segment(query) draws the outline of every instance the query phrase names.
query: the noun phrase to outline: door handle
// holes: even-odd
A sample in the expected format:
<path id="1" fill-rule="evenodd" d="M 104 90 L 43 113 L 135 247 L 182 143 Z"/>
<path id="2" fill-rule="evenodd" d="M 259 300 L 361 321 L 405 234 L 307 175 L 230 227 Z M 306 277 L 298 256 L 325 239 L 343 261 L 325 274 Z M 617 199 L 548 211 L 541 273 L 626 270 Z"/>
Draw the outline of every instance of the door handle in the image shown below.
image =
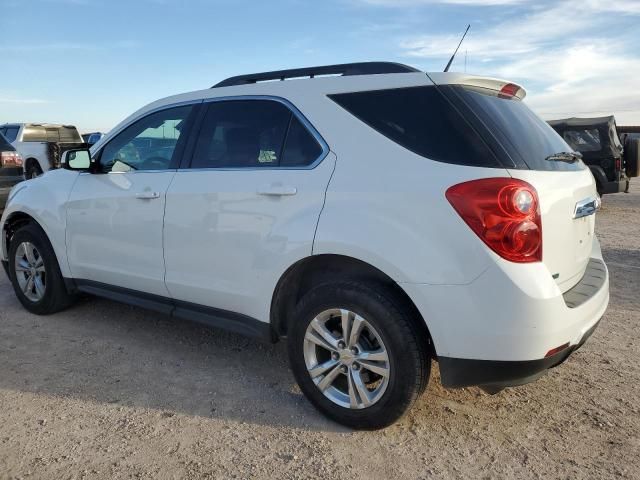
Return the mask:
<path id="1" fill-rule="evenodd" d="M 268 186 L 262 187 L 256 192 L 260 195 L 271 196 L 291 196 L 297 194 L 297 188 L 288 186 L 276 185 L 270 185 Z"/>
<path id="2" fill-rule="evenodd" d="M 146 192 L 142 192 L 136 193 L 136 198 L 139 199 L 144 200 L 155 199 L 160 198 L 160 194 L 159 192 L 155 192 L 145 191 Z"/>

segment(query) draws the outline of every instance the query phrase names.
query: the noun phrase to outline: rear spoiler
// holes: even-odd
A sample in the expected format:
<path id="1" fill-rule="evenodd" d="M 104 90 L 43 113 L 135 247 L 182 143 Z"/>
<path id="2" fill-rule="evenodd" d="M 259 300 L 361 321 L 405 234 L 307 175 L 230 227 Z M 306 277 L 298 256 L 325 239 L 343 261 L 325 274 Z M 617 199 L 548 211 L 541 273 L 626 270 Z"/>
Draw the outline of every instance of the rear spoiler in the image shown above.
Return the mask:
<path id="1" fill-rule="evenodd" d="M 526 94 L 525 89 L 521 86 L 509 81 L 488 77 L 483 77 L 461 73 L 453 73 L 435 72 L 426 74 L 435 85 L 460 85 L 481 88 L 489 89 L 511 97 L 515 97 L 521 100 L 525 98 Z"/>

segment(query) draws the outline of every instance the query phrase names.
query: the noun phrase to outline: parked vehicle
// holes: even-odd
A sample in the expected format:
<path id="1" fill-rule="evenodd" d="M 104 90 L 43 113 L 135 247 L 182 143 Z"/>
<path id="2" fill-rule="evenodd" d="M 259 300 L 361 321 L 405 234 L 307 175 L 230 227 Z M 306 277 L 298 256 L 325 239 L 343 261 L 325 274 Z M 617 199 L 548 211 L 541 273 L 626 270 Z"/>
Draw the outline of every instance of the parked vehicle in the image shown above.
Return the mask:
<path id="1" fill-rule="evenodd" d="M 24 159 L 25 178 L 29 179 L 34 178 L 51 169 L 59 168 L 60 156 L 61 152 L 69 148 L 77 148 L 85 146 L 81 136 L 74 126 L 66 125 L 24 123 L 20 124 L 7 124 L 0 126 L 0 131 L 9 140 Z"/>
<path id="2" fill-rule="evenodd" d="M 82 140 L 90 146 L 91 146 L 98 142 L 104 135 L 104 133 L 100 132 L 95 132 L 91 133 L 87 133 L 82 135 Z"/>
<path id="3" fill-rule="evenodd" d="M 0 212 L 4 211 L 4 207 L 10 191 L 16 184 L 24 180 L 22 158 L 4 136 L 0 132 Z"/>
<path id="4" fill-rule="evenodd" d="M 208 89 L 161 99 L 135 112 L 89 150 L 70 150 L 63 155 L 64 168 L 27 183 L 13 195 L 1 220 L 2 259 L 20 302 L 32 313 L 48 314 L 70 306 L 75 292 L 85 292 L 153 309 L 174 316 L 274 341 L 286 337 L 291 366 L 302 391 L 319 410 L 339 422 L 355 428 L 380 428 L 395 422 L 426 389 L 432 360 L 438 361 L 444 387 L 481 386 L 489 392 L 531 381 L 568 358 L 593 333 L 609 302 L 608 274 L 594 231 L 594 215 L 599 205 L 593 175 L 566 143 L 522 102 L 526 92 L 514 83 L 462 74 L 422 72 L 396 63 L 365 63 L 300 69 L 234 77 Z"/>
<path id="5" fill-rule="evenodd" d="M 599 195 L 623 192 L 628 192 L 630 177 L 638 176 L 638 155 L 637 150 L 631 143 L 628 148 L 624 148 L 624 144 L 620 139 L 614 116 L 594 118 L 573 118 L 550 121 L 549 123 L 563 138 L 572 149 L 581 153 L 584 163 L 588 165 L 595 179 Z"/>

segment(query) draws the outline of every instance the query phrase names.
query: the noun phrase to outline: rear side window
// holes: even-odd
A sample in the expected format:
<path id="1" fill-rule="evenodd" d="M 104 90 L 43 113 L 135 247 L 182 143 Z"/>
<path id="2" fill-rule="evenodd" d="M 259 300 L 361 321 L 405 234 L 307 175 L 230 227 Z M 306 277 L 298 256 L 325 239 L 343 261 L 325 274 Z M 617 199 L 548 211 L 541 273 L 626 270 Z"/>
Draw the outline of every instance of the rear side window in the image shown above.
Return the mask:
<path id="1" fill-rule="evenodd" d="M 601 151 L 601 146 L 600 137 L 598 129 L 587 129 L 585 130 L 567 130 L 563 132 L 563 138 L 572 149 L 582 152 L 593 151 Z"/>
<path id="2" fill-rule="evenodd" d="M 19 131 L 19 127 L 3 127 L 0 131 L 5 137 L 6 138 L 8 142 L 14 142 L 16 139 Z"/>
<path id="3" fill-rule="evenodd" d="M 500 163 L 480 137 L 443 95 L 435 87 L 427 86 L 329 95 L 332 100 L 371 127 L 394 142 L 417 154 L 430 159 L 454 164 L 489 167 L 501 167 Z"/>
<path id="4" fill-rule="evenodd" d="M 288 107 L 279 102 L 267 100 L 231 100 L 209 103 L 199 135 L 191 168 L 239 168 L 298 167 L 310 165 L 319 158 L 322 148 L 315 139 Z"/>
<path id="5" fill-rule="evenodd" d="M 310 165 L 318 159 L 322 152 L 322 148 L 318 142 L 295 115 L 292 117 L 280 165 L 284 167 L 301 167 Z"/>
<path id="6" fill-rule="evenodd" d="M 0 129 L 0 150 L 5 149 L 9 147 L 12 147 L 9 149 L 13 150 L 13 148 L 3 134 L 2 129 Z"/>

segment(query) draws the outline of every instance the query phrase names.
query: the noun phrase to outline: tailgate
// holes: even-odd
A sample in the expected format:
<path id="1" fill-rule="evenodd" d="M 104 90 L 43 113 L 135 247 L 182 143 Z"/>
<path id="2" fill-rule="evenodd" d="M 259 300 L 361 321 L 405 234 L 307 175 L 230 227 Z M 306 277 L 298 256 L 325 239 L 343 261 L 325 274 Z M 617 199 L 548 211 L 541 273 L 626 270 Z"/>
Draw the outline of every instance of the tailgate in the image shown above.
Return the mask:
<path id="1" fill-rule="evenodd" d="M 539 198 L 542 221 L 543 245 L 543 262 L 555 279 L 563 293 L 573 287 L 582 277 L 589 261 L 594 237 L 595 215 L 587 208 L 576 216 L 577 207 L 597 200 L 595 183 L 592 175 L 588 169 L 576 171 L 559 172 L 551 171 L 519 170 L 508 170 L 513 177 L 526 181 L 536 188 Z"/>

